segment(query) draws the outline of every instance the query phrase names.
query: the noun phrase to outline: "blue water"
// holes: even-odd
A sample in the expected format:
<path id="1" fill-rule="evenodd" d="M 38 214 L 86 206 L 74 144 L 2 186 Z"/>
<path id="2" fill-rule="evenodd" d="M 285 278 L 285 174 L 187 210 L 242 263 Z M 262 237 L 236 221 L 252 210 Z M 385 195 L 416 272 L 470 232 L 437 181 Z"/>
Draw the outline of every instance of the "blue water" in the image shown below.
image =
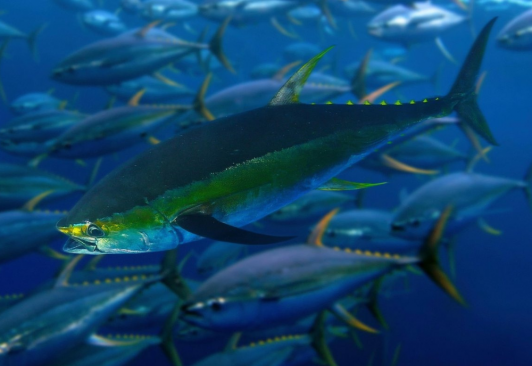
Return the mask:
<path id="1" fill-rule="evenodd" d="M 397 365 L 531 365 L 532 349 L 529 344 L 532 325 L 532 276 L 530 272 L 532 253 L 532 215 L 521 192 L 513 192 L 497 203 L 495 207 L 505 209 L 503 213 L 488 217 L 490 224 L 503 232 L 502 236 L 490 236 L 473 225 L 459 236 L 456 251 L 457 276 L 455 282 L 468 303 L 467 308 L 457 305 L 423 276 L 409 276 L 409 292 L 381 301 L 381 308 L 391 328 L 378 335 L 360 334 L 363 348 L 359 349 L 349 339 L 337 340 L 331 345 L 339 365 L 367 364 L 373 356 L 373 365 L 390 365 L 397 345 L 402 346 Z M 513 52 L 496 47 L 494 36 L 508 21 L 526 8 L 511 4 L 505 9 L 486 11 L 487 3 L 475 7 L 473 18 L 476 30 L 494 16 L 499 16 L 486 53 L 483 68 L 489 72 L 479 95 L 479 103 L 500 145 L 490 155 L 491 164 L 479 163 L 477 171 L 505 177 L 521 178 L 532 161 L 532 88 L 532 52 Z M 74 87 L 52 81 L 49 77 L 52 68 L 71 52 L 102 38 L 80 27 L 76 14 L 60 8 L 51 0 L 13 0 L 2 3 L 2 20 L 27 33 L 45 22 L 49 25 L 38 41 L 40 61 L 35 64 L 24 41 L 16 40 L 9 45 L 7 58 L 0 63 L 0 76 L 10 101 L 23 94 L 54 89 L 55 97 L 72 101 L 68 107 L 87 113 L 97 112 L 108 102 L 109 95 L 99 87 Z M 257 63 L 282 61 L 282 49 L 294 41 L 281 35 L 266 22 L 258 25 L 229 29 L 225 36 L 225 52 L 238 69 L 236 76 L 221 70 L 209 89 L 210 93 L 247 79 L 250 71 Z M 384 49 L 393 45 L 376 41 L 365 33 L 368 16 L 352 20 L 357 38 L 351 36 L 344 22 L 340 22 L 340 30 L 333 36 L 322 36 L 313 26 L 298 30 L 304 40 L 318 44 L 322 49 L 334 44 L 340 70 L 349 63 L 360 59 L 369 47 Z M 2 266 L 1 294 L 26 292 L 55 274 L 60 264 L 37 254 L 31 254 Z M 368 190 L 365 203 L 369 207 L 392 209 L 399 204 L 399 191 L 404 188 L 411 192 L 427 179 L 401 175 L 389 179 L 388 185 Z M 401 64 L 428 76 L 445 60 L 432 42 L 412 47 Z M 66 160 L 48 159 L 40 167 L 66 176 L 81 183 L 87 180 L 93 160 L 88 159 L 86 168 Z M 461 63 L 472 41 L 468 26 L 462 25 L 448 32 L 443 38 L 449 50 Z M 224 349 L 224 340 L 207 344 L 177 344 L 186 366 L 201 357 Z M 103 260 L 106 265 L 158 263 L 162 255 L 156 254 L 130 256 L 111 256 Z M 120 153 L 104 160 L 100 178 L 124 161 L 148 148 L 147 143 Z M 162 365 L 168 362 L 160 350 L 153 348 L 143 353 L 130 365 Z M 434 88 L 428 84 L 402 88 L 401 93 L 407 99 L 419 99 L 434 94 Z M 384 181 L 382 176 L 355 168 L 342 177 L 362 182 Z M 441 79 L 441 91 L 447 91 L 459 68 L 446 62 Z M 437 134 L 441 140 L 450 143 L 459 137 L 458 147 L 467 152 L 468 142 L 454 130 Z M 49 203 L 46 208 L 69 209 L 79 197 L 75 195 Z M 211 31 L 217 24 L 194 18 L 188 23 L 198 31 L 209 23 Z M 0 153 L 0 161 L 24 164 L 27 160 Z M 129 27 L 143 25 L 142 21 L 132 15 L 122 15 Z M 0 107 L 0 122 L 8 121 L 13 117 L 5 105 Z M 196 89 L 202 81 L 201 77 L 187 78 L 189 88 Z M 205 247 L 206 243 L 191 243 L 182 248 L 181 255 L 194 248 Z M 175 33 L 191 41 L 196 37 L 175 26 Z M 117 1 L 105 0 L 104 7 L 113 12 L 118 6 Z M 185 275 L 194 276 L 193 264 L 186 267 Z M 362 310 L 362 318 L 373 321 L 369 314 Z M 348 101 L 350 95 L 339 97 L 336 102 Z M 302 239 L 307 230 L 299 228 Z M 53 245 L 60 249 L 62 241 Z"/>

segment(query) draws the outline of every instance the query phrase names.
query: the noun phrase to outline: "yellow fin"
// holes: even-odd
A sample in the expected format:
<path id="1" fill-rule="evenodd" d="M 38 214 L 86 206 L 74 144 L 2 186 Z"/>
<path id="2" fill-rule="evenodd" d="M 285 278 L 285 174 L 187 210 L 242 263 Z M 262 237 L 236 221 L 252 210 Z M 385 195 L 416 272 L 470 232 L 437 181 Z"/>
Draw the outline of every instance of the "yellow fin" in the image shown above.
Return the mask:
<path id="1" fill-rule="evenodd" d="M 212 77 L 212 73 L 209 73 L 205 78 L 197 94 L 193 103 L 193 108 L 197 113 L 205 118 L 209 121 L 211 121 L 215 119 L 214 115 L 209 111 L 205 103 L 204 98 Z"/>
<path id="2" fill-rule="evenodd" d="M 155 145 L 159 144 L 161 141 L 155 137 L 153 136 L 149 136 L 148 135 L 147 140 L 150 144 Z"/>
<path id="3" fill-rule="evenodd" d="M 479 218 L 477 222 L 478 222 L 479 227 L 485 232 L 491 235 L 498 236 L 502 234 L 502 231 L 496 229 L 490 226 L 483 218 Z"/>
<path id="4" fill-rule="evenodd" d="M 311 233 L 307 239 L 307 243 L 316 246 L 323 247 L 322 238 L 325 231 L 328 225 L 332 219 L 338 212 L 340 208 L 337 208 L 331 211 L 320 220 Z"/>
<path id="5" fill-rule="evenodd" d="M 156 73 L 152 74 L 154 78 L 164 83 L 164 84 L 178 88 L 185 88 L 185 86 L 170 79 L 158 72 L 154 72 Z"/>
<path id="6" fill-rule="evenodd" d="M 133 107 L 134 107 L 138 106 L 140 101 L 142 97 L 146 92 L 146 89 L 144 88 L 140 90 L 128 101 L 128 106 Z"/>
<path id="7" fill-rule="evenodd" d="M 296 33 L 290 32 L 283 27 L 277 20 L 275 17 L 271 17 L 273 18 L 270 18 L 270 22 L 273 27 L 283 35 L 289 37 L 289 38 L 298 39 L 300 38 Z"/>
<path id="8" fill-rule="evenodd" d="M 363 323 L 351 314 L 340 304 L 336 303 L 329 310 L 338 318 L 344 322 L 351 327 L 367 332 L 372 333 L 379 333 L 377 330 Z"/>
<path id="9" fill-rule="evenodd" d="M 276 80 L 281 81 L 292 68 L 300 64 L 302 62 L 300 61 L 295 61 L 293 62 L 288 64 L 281 68 L 272 78 L 272 79 Z"/>
<path id="10" fill-rule="evenodd" d="M 162 22 L 160 20 L 156 20 L 156 21 L 150 23 L 144 26 L 144 27 L 137 31 L 136 35 L 140 37 L 145 37 L 148 32 Z"/>
<path id="11" fill-rule="evenodd" d="M 364 104 L 366 104 L 366 102 L 373 103 L 375 100 L 386 92 L 399 85 L 401 83 L 399 82 L 394 82 L 389 84 L 388 84 L 376 90 L 371 93 L 360 99 L 365 101 Z"/>
<path id="12" fill-rule="evenodd" d="M 399 171 L 417 174 L 434 175 L 440 172 L 436 170 L 427 170 L 414 167 L 401 162 L 397 160 L 386 154 L 382 154 L 381 156 L 383 164 L 384 165 L 390 168 L 395 169 Z"/>
<path id="13" fill-rule="evenodd" d="M 27 202 L 26 202 L 22 208 L 22 210 L 29 211 L 33 211 L 36 206 L 45 198 L 55 192 L 54 190 L 49 190 L 44 192 L 43 192 L 33 198 Z"/>

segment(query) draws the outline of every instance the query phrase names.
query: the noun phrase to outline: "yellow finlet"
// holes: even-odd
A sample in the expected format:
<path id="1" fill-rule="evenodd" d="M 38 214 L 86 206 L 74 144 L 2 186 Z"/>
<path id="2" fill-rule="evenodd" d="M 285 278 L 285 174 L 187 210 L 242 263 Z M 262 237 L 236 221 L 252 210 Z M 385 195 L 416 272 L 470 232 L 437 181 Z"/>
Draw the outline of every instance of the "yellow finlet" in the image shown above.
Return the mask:
<path id="1" fill-rule="evenodd" d="M 350 100 L 345 104 L 350 105 L 354 105 L 354 103 Z"/>
<path id="2" fill-rule="evenodd" d="M 423 101 L 423 103 L 427 103 L 429 101 L 425 98 Z"/>
<path id="3" fill-rule="evenodd" d="M 340 209 L 336 208 L 330 212 L 320 220 L 311 233 L 308 238 L 307 241 L 308 244 L 313 245 L 320 247 L 324 246 L 322 239 L 324 233 L 328 225 L 334 216 L 338 213 Z"/>
<path id="4" fill-rule="evenodd" d="M 411 105 L 415 104 L 415 102 L 416 101 L 412 100 L 410 102 Z"/>
<path id="5" fill-rule="evenodd" d="M 382 100 L 380 104 L 381 105 L 386 106 L 384 105 L 388 105 L 387 104 L 385 100 Z"/>
<path id="6" fill-rule="evenodd" d="M 403 104 L 399 101 L 401 100 L 397 100 L 395 103 L 395 105 L 398 105 L 399 106 Z"/>
<path id="7" fill-rule="evenodd" d="M 128 106 L 133 107 L 134 107 L 138 106 L 140 101 L 142 97 L 146 92 L 146 89 L 144 88 L 140 90 L 128 101 Z"/>
<path id="8" fill-rule="evenodd" d="M 149 136 L 148 135 L 147 140 L 150 144 L 155 145 L 159 144 L 161 141 L 155 137 L 153 136 Z"/>
<path id="9" fill-rule="evenodd" d="M 330 105 L 334 103 L 332 101 L 328 101 L 324 104 Z"/>
<path id="10" fill-rule="evenodd" d="M 367 100 L 365 100 L 363 104 L 366 105 L 371 105 L 371 103 Z"/>

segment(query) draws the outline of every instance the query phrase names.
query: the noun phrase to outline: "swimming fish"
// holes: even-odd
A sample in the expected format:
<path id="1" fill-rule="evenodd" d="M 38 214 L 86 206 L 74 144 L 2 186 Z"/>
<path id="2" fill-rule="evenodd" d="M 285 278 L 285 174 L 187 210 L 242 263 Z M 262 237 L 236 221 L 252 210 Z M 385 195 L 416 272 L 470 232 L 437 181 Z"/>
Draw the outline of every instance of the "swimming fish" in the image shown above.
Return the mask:
<path id="1" fill-rule="evenodd" d="M 58 109 L 63 109 L 65 102 L 58 99 L 54 97 L 49 93 L 29 93 L 15 99 L 10 105 L 10 109 L 14 114 L 19 115 Z"/>
<path id="2" fill-rule="evenodd" d="M 498 35 L 497 38 L 498 45 L 507 49 L 524 51 L 532 49 L 532 9 L 524 12 L 510 21 L 509 23 L 505 25 Z"/>
<path id="3" fill-rule="evenodd" d="M 123 21 L 115 14 L 104 10 L 94 10 L 83 13 L 81 16 L 81 21 L 86 27 L 99 34 L 107 36 L 117 35 L 126 31 L 127 27 Z"/>
<path id="4" fill-rule="evenodd" d="M 491 143 L 497 144 L 476 102 L 475 81 L 494 19 L 487 24 L 473 45 L 453 86 L 447 96 L 395 104 L 359 105 L 308 105 L 297 103 L 303 83 L 323 53 L 319 54 L 292 76 L 267 106 L 214 121 L 182 133 L 139 155 L 98 182 L 57 225 L 58 230 L 70 237 L 63 249 L 68 252 L 90 254 L 117 253 L 136 253 L 165 250 L 205 237 L 216 240 L 248 244 L 265 244 L 284 241 L 289 238 L 254 233 L 240 228 L 265 216 L 292 202 L 308 191 L 318 188 L 337 187 L 339 180 L 333 178 L 377 148 L 430 117 L 443 117 L 456 110 L 464 122 Z M 360 185 L 341 183 L 351 189 Z"/>
<path id="5" fill-rule="evenodd" d="M 151 23 L 143 28 L 126 32 L 115 37 L 105 39 L 91 44 L 75 52 L 63 60 L 52 72 L 52 78 L 60 82 L 77 85 L 111 85 L 152 73 L 190 54 L 194 54 L 204 49 L 209 49 L 228 69 L 232 70 L 231 66 L 223 53 L 221 43 L 224 32 L 228 22 L 226 21 L 220 27 L 208 44 L 188 42 L 180 39 L 168 33 L 162 29 L 156 28 L 157 22 Z"/>
<path id="6" fill-rule="evenodd" d="M 23 33 L 15 28 L 3 22 L 0 22 L 0 40 L 22 39 L 26 40 L 34 58 L 36 58 L 37 54 L 36 44 L 37 36 L 44 30 L 45 26 L 41 26 L 34 31 L 28 34 Z"/>

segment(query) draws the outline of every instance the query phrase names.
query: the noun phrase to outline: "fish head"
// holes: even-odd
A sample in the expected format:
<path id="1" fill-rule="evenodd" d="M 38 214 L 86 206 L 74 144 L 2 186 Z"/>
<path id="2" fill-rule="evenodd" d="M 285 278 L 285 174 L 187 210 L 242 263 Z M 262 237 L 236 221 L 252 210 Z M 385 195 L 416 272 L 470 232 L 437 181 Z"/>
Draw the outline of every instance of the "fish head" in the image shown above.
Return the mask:
<path id="1" fill-rule="evenodd" d="M 260 301 L 252 298 L 246 299 L 223 297 L 214 297 L 203 300 L 196 301 L 192 300 L 184 304 L 181 309 L 181 319 L 189 324 L 208 330 L 216 330 L 223 331 L 227 330 L 235 331 L 250 328 L 260 315 Z"/>
<path id="2" fill-rule="evenodd" d="M 70 253 L 95 255 L 104 254 L 122 254 L 141 253 L 175 248 L 181 241 L 179 232 L 169 224 L 163 222 L 161 225 L 152 223 L 148 224 L 150 213 L 143 212 L 149 216 L 142 216 L 135 218 L 130 215 L 116 214 L 111 217 L 90 221 L 86 220 L 78 223 L 69 221 L 69 215 L 57 223 L 57 229 L 69 237 L 62 250 Z"/>
<path id="3" fill-rule="evenodd" d="M 532 25 L 524 26 L 519 26 L 511 24 L 502 29 L 497 38 L 498 45 L 503 48 L 519 50 L 527 50 L 532 48 Z"/>
<path id="4" fill-rule="evenodd" d="M 367 25 L 368 33 L 375 37 L 386 39 L 395 38 L 398 34 L 402 34 L 408 26 L 411 12 L 408 8 L 402 5 L 396 5 L 382 12 L 371 20 Z"/>
<path id="5" fill-rule="evenodd" d="M 410 240 L 416 240 L 425 238 L 434 226 L 441 214 L 441 210 L 437 207 L 431 206 L 418 206 L 413 205 L 400 208 L 391 223 L 391 235 Z"/>

